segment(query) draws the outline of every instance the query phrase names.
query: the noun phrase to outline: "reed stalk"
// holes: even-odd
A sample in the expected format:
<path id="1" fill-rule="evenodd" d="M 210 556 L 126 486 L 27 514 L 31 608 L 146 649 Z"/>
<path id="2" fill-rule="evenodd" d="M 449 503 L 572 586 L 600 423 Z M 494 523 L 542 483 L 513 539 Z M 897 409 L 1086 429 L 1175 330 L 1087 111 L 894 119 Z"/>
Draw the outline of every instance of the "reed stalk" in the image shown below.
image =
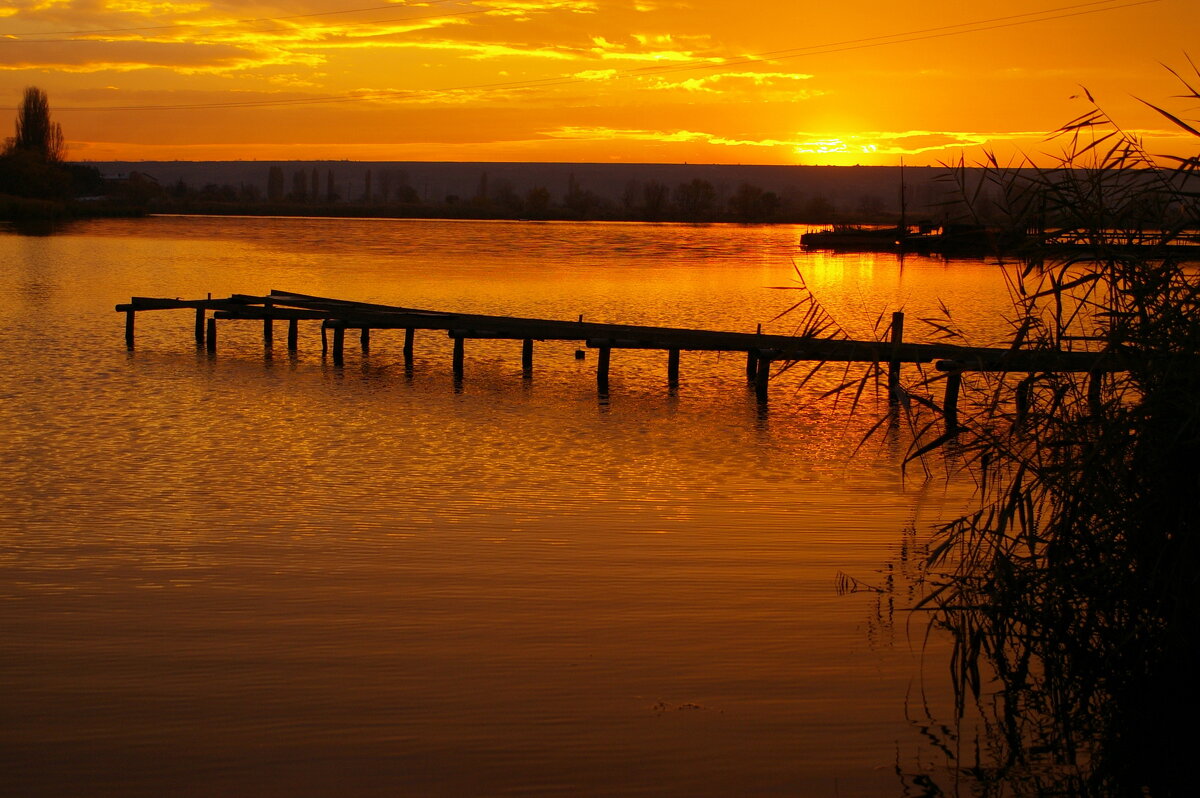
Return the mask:
<path id="1" fill-rule="evenodd" d="M 992 160 L 985 164 L 983 184 L 967 185 L 966 170 L 956 169 L 966 213 L 1038 232 L 1039 244 L 1069 241 L 1081 246 L 1069 252 L 1041 245 L 1008 271 L 1013 304 L 1012 348 L 1097 351 L 1131 362 L 1129 371 L 979 376 L 966 382 L 955 434 L 935 434 L 932 422 L 919 425 L 911 457 L 947 451 L 979 481 L 979 509 L 941 527 L 931 545 L 922 576 L 924 592 L 918 603 L 955 642 L 951 664 L 958 721 L 939 734 L 938 747 L 950 754 L 942 772 L 905 772 L 905 787 L 927 795 L 1181 795 L 1195 790 L 1190 758 L 1196 747 L 1200 664 L 1200 272 L 1180 247 L 1200 228 L 1199 158 L 1153 158 L 1138 137 L 1122 129 L 1089 98 L 1093 108 L 1055 133 L 1065 152 L 1055 169 L 1008 168 Z M 1173 126 L 1200 140 L 1200 131 L 1173 113 L 1153 105 Z M 1195 84 L 1177 73 L 1188 100 L 1200 100 Z M 918 406 L 927 417 L 936 405 L 929 396 Z"/>

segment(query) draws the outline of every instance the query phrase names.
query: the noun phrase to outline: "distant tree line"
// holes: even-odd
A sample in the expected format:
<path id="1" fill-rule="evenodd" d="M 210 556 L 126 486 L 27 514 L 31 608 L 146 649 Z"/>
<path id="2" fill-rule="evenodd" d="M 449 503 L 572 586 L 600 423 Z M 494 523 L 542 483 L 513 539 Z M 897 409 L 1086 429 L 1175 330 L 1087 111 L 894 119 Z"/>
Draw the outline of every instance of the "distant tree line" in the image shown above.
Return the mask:
<path id="1" fill-rule="evenodd" d="M 586 187 L 571 173 L 560 195 L 541 184 L 518 191 L 508 179 L 493 180 L 484 170 L 473 193 L 421 197 L 402 168 L 370 168 L 352 177 L 336 176 L 333 170 L 302 166 L 290 170 L 284 165 L 268 165 L 264 189 L 248 183 L 192 186 L 181 179 L 161 190 L 151 203 L 156 210 L 209 213 L 258 213 L 305 215 L 584 220 L 636 220 L 641 221 L 770 223 L 775 222 L 825 223 L 849 221 L 888 222 L 895 220 L 880 197 L 863 196 L 856 205 L 840 208 L 825 196 L 792 191 L 781 194 L 746 182 L 729 189 L 699 178 L 672 186 L 656 180 L 630 181 L 618 197 L 607 197 Z"/>

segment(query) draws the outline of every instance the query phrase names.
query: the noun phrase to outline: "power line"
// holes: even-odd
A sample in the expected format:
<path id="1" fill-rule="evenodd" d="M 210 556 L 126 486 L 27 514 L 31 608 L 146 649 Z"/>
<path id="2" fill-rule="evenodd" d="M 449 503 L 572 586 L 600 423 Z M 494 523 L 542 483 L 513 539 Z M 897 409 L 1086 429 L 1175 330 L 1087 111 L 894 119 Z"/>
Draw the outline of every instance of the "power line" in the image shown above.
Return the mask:
<path id="1" fill-rule="evenodd" d="M 744 63 L 786 59 L 811 54 L 822 54 L 889 44 L 923 40 L 984 31 L 1053 20 L 1067 17 L 1078 16 L 1161 2 L 1161 0 L 1094 0 L 1087 2 L 1024 13 L 1008 15 L 970 22 L 921 29 L 899 33 L 852 39 L 823 44 L 758 53 L 742 57 Z M 651 70 L 655 67 L 645 67 L 640 69 Z M 735 59 L 731 65 L 738 65 Z"/>
<path id="2" fill-rule="evenodd" d="M 645 66 L 613 71 L 612 78 L 638 77 L 757 64 L 962 35 L 1087 15 L 1159 3 L 1163 0 L 1094 0 L 1089 2 L 957 24 L 766 52 L 719 60 L 695 60 L 688 63 Z M 131 111 L 224 109 L 341 103 L 388 99 L 431 92 L 534 89 L 591 82 L 568 74 L 539 79 L 471 84 L 428 90 L 391 90 L 349 95 L 330 95 L 302 98 L 166 105 L 61 107 L 57 110 L 84 111 Z"/>

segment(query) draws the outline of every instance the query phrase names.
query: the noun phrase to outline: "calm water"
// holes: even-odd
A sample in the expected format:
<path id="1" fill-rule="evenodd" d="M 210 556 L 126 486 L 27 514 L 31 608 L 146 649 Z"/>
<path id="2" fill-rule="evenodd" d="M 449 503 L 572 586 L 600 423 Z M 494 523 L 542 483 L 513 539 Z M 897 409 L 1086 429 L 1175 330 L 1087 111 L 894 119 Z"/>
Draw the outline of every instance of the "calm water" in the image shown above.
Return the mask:
<path id="1" fill-rule="evenodd" d="M 800 252 L 800 228 L 275 219 L 158 218 L 84 223 L 47 238 L 0 232 L 0 429 L 0 793 L 25 796 L 322 795 L 896 795 L 896 763 L 910 769 L 920 759 L 922 700 L 939 705 L 945 646 L 916 619 L 879 617 L 874 594 L 836 595 L 839 571 L 879 583 L 910 537 L 961 504 L 956 491 L 899 470 L 903 441 L 883 439 L 850 456 L 869 416 L 811 402 L 840 370 L 798 390 L 799 374 L 780 379 L 764 412 L 745 388 L 742 357 L 684 354 L 679 391 L 667 394 L 665 355 L 614 351 L 610 397 L 596 397 L 592 358 L 576 361 L 573 344 L 539 344 L 532 383 L 520 380 L 519 342 L 468 342 L 465 380 L 455 389 L 446 336 L 418 333 L 415 371 L 404 374 L 401 333 L 376 332 L 369 357 L 349 345 L 342 370 L 320 358 L 318 327 L 302 327 L 299 356 L 288 357 L 279 332 L 272 357 L 264 357 L 259 323 L 223 322 L 216 357 L 195 351 L 190 312 L 139 313 L 137 350 L 125 352 L 118 304 L 133 295 L 193 298 L 279 289 L 415 307 L 752 331 L 797 300 L 795 269 L 851 334 L 868 335 L 878 314 L 904 307 L 912 339 L 943 299 L 981 344 L 998 337 L 1005 290 L 994 265 Z M 764 329 L 789 332 L 787 318 Z"/>

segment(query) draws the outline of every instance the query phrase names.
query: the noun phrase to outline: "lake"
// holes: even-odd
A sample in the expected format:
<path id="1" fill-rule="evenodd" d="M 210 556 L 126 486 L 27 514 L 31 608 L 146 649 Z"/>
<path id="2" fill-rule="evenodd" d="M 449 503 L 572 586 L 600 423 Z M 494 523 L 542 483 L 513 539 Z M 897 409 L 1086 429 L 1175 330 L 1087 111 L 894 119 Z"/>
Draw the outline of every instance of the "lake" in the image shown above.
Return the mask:
<path id="1" fill-rule="evenodd" d="M 996 264 L 882 254 L 803 253 L 802 227 L 157 217 L 81 222 L 46 237 L 0 231 L 0 421 L 0 762 L 5 794 L 31 796 L 899 795 L 901 772 L 936 766 L 921 726 L 950 718 L 945 641 L 902 608 L 904 596 L 837 590 L 842 573 L 877 586 L 896 582 L 930 527 L 965 505 L 968 488 L 901 467 L 906 441 L 900 432 L 860 441 L 882 405 L 872 389 L 857 409 L 817 397 L 844 378 L 839 365 L 803 384 L 799 366 L 775 380 L 768 408 L 746 387 L 743 356 L 684 353 L 678 390 L 667 390 L 665 353 L 613 352 L 609 395 L 596 395 L 594 352 L 577 360 L 574 343 L 538 343 L 533 380 L 521 380 L 520 342 L 468 341 L 464 380 L 452 380 L 448 336 L 418 332 L 413 371 L 403 368 L 403 331 L 376 331 L 366 356 L 349 343 L 343 368 L 322 357 L 316 323 L 301 323 L 299 353 L 289 357 L 281 334 L 265 353 L 259 322 L 221 322 L 217 354 L 196 351 L 190 311 L 139 313 L 136 349 L 126 352 L 119 304 L 134 295 L 191 298 L 279 290 L 430 309 L 746 331 L 794 332 L 800 280 L 851 336 L 870 338 L 880 316 L 905 309 L 908 340 L 931 340 L 941 301 L 978 345 L 1002 339 L 1006 289 Z"/>

